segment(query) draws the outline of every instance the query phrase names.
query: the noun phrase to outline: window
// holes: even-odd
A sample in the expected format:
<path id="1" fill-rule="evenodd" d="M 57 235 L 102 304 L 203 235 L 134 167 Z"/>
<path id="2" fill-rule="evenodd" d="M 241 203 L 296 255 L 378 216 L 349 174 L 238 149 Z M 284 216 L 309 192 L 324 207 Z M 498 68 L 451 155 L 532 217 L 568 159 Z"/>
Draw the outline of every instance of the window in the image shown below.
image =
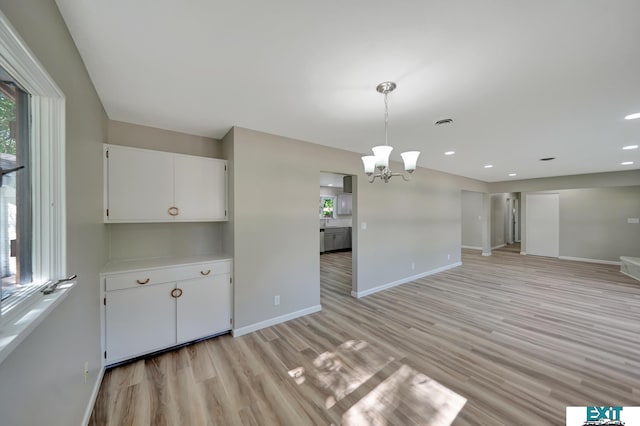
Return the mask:
<path id="1" fill-rule="evenodd" d="M 44 296 L 39 290 L 46 281 L 62 278 L 66 275 L 65 161 L 65 100 L 64 95 L 0 10 L 0 108 L 7 108 L 1 112 L 0 123 L 0 165 L 4 170 L 25 165 L 23 169 L 4 174 L 0 203 L 0 294 L 0 331 L 3 337 L 0 341 L 0 362 L 63 300 L 72 284 L 57 292 Z"/>
<path id="2" fill-rule="evenodd" d="M 32 239 L 31 188 L 30 181 L 31 167 L 30 163 L 29 110 L 29 95 L 23 91 L 6 71 L 0 68 L 0 309 L 5 313 L 21 299 L 33 290 L 32 269 Z"/>
<path id="3" fill-rule="evenodd" d="M 328 219 L 335 217 L 335 197 L 327 196 L 321 196 L 320 199 L 320 218 Z"/>

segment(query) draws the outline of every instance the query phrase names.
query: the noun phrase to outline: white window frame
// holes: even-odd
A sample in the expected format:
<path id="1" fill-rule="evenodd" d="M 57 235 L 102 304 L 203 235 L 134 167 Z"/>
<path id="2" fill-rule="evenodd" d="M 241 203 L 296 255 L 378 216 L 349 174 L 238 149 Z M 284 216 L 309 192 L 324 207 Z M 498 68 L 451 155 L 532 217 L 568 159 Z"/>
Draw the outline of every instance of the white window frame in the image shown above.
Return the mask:
<path id="1" fill-rule="evenodd" d="M 30 95 L 31 130 L 30 134 L 33 213 L 33 282 L 37 284 L 66 277 L 66 205 L 65 182 L 65 96 L 18 34 L 4 14 L 0 10 L 0 64 Z M 72 285 L 46 296 L 37 290 L 0 319 L 0 362 L 64 299 Z"/>

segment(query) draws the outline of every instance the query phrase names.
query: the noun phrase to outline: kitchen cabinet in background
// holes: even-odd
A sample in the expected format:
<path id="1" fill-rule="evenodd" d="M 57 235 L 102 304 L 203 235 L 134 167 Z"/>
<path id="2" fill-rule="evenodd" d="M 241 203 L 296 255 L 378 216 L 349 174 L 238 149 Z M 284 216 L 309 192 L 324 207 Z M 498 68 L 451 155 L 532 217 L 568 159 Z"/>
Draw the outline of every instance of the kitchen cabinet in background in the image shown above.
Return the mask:
<path id="1" fill-rule="evenodd" d="M 325 228 L 324 233 L 324 251 L 343 250 L 351 248 L 351 228 L 345 227 L 341 227 L 337 228 Z"/>
<path id="2" fill-rule="evenodd" d="M 337 215 L 352 215 L 352 194 L 348 193 L 343 193 L 338 195 L 337 200 L 337 210 L 336 208 Z"/>

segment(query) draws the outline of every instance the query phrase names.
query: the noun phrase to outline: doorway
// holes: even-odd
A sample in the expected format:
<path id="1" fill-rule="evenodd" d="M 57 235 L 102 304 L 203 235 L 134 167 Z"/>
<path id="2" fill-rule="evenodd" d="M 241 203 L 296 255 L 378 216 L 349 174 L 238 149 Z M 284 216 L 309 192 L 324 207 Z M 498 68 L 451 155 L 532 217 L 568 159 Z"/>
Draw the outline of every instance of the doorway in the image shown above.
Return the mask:
<path id="1" fill-rule="evenodd" d="M 320 189 L 319 206 L 319 230 L 320 266 L 321 297 L 338 295 L 343 296 L 351 296 L 355 288 L 355 277 L 353 273 L 355 261 L 355 244 L 357 240 L 353 226 L 356 214 L 355 189 L 355 176 L 332 172 L 321 172 L 319 184 Z"/>

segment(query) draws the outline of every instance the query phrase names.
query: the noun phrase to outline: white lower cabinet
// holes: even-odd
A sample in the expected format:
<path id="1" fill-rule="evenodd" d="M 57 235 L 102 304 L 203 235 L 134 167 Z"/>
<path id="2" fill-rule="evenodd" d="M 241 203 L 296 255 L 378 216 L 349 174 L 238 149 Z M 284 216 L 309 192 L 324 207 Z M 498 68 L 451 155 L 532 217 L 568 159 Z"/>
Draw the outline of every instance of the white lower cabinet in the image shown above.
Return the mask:
<path id="1" fill-rule="evenodd" d="M 143 353 L 166 348 L 176 343 L 176 304 L 170 293 L 175 287 L 175 283 L 166 283 L 151 286 L 108 292 L 106 310 L 107 317 L 106 335 L 108 360 L 122 360 Z"/>
<path id="2" fill-rule="evenodd" d="M 231 289 L 229 275 L 217 275 L 209 278 L 205 278 L 190 280 L 179 283 L 179 286 L 183 291 L 177 302 L 177 344 L 184 343 L 212 334 L 212 330 L 216 332 L 230 330 L 231 308 L 230 304 L 231 298 Z M 226 300 L 230 303 L 220 303 Z"/>
<path id="3" fill-rule="evenodd" d="M 104 340 L 106 365 L 112 364 L 167 348 L 231 330 L 232 285 L 231 280 L 231 260 L 224 260 L 201 263 L 173 265 L 135 270 L 118 271 L 117 265 L 102 274 L 104 301 Z"/>

